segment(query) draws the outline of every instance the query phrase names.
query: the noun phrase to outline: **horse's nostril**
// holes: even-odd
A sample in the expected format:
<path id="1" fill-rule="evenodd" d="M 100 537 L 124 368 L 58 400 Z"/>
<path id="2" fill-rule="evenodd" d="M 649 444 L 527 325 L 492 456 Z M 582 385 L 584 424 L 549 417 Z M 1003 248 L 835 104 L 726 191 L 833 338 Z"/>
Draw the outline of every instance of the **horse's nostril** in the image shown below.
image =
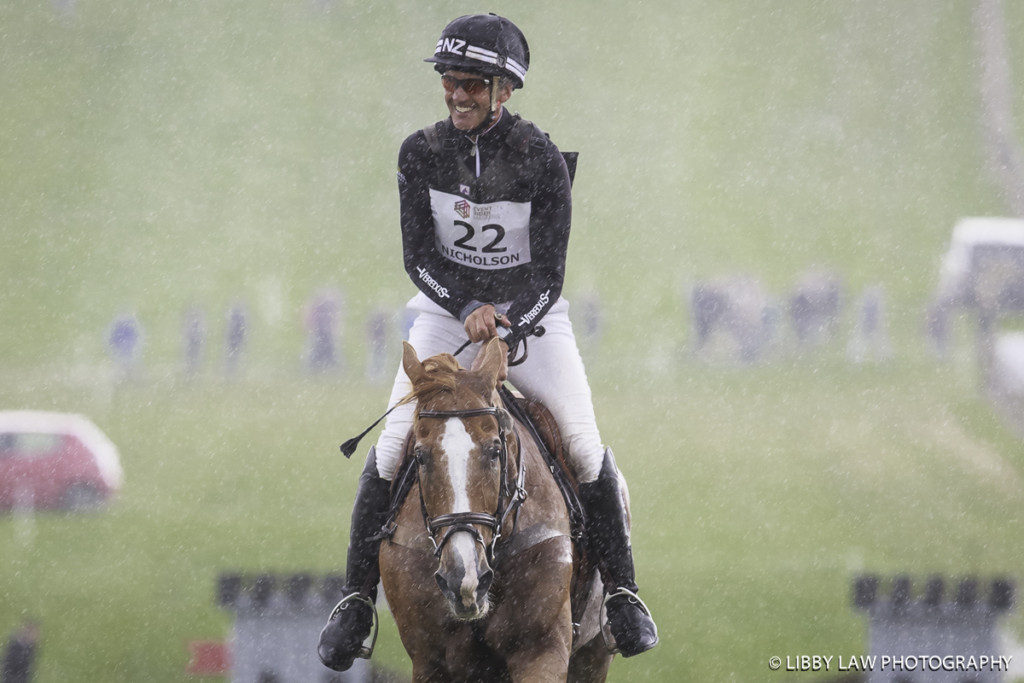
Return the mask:
<path id="1" fill-rule="evenodd" d="M 488 569 L 480 575 L 478 581 L 478 594 L 483 595 L 488 591 L 493 579 L 493 570 Z"/>

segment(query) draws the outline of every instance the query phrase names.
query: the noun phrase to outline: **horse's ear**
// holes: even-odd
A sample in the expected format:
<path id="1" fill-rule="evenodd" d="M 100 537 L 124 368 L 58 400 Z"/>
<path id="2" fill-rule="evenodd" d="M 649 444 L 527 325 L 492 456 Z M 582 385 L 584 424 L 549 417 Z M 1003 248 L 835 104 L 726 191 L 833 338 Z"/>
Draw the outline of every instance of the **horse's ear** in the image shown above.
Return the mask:
<path id="1" fill-rule="evenodd" d="M 473 364 L 472 371 L 484 377 L 490 386 L 497 386 L 499 378 L 503 378 L 507 373 L 507 357 L 501 340 L 495 337 L 488 341 L 481 350 Z"/>
<path id="2" fill-rule="evenodd" d="M 426 374 L 422 364 L 418 358 L 414 349 L 408 342 L 403 341 L 403 368 L 413 385 L 416 385 Z"/>

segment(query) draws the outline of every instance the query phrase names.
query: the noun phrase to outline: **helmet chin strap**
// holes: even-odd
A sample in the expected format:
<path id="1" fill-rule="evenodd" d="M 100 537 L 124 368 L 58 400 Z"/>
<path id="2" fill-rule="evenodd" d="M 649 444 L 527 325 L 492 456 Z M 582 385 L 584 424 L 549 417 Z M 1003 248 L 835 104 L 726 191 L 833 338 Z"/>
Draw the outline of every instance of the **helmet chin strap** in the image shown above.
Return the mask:
<path id="1" fill-rule="evenodd" d="M 492 79 L 490 91 L 490 107 L 487 114 L 481 124 L 464 134 L 468 136 L 473 136 L 478 135 L 488 129 L 493 123 L 495 114 L 500 105 L 498 101 L 498 93 L 502 78 L 496 75 Z"/>

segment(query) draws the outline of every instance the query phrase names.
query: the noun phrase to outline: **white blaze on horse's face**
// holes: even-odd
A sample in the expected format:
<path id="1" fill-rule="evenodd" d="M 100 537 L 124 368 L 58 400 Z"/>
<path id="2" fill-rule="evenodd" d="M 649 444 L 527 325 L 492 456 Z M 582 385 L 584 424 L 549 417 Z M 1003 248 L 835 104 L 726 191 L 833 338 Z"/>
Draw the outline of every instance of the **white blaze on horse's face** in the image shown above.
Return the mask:
<path id="1" fill-rule="evenodd" d="M 474 619 L 484 616 L 488 608 L 486 592 L 492 575 L 482 547 L 469 532 L 461 531 L 453 534 L 442 552 L 438 576 L 443 578 L 443 590 L 457 616 L 467 619 Z M 474 461 L 480 459 L 480 450 L 461 419 L 453 417 L 446 420 L 439 444 L 447 464 L 446 472 L 452 498 L 452 513 L 482 511 L 479 501 L 473 501 L 469 485 L 473 477 L 471 471 Z"/>
<path id="2" fill-rule="evenodd" d="M 453 507 L 452 512 L 471 512 L 468 488 L 468 467 L 470 455 L 475 445 L 463 422 L 460 418 L 452 417 L 446 420 L 444 433 L 441 439 L 441 445 L 447 459 L 449 480 L 453 494 Z"/>

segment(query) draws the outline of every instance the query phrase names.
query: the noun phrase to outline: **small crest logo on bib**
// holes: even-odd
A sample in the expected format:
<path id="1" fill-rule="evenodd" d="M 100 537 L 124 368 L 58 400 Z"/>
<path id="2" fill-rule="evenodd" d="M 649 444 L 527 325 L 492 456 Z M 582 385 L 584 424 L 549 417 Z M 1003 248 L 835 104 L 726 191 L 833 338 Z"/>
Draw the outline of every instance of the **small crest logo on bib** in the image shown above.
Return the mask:
<path id="1" fill-rule="evenodd" d="M 470 206 L 468 202 L 464 200 L 455 203 L 454 208 L 457 214 L 464 218 L 468 218 L 470 214 Z"/>

